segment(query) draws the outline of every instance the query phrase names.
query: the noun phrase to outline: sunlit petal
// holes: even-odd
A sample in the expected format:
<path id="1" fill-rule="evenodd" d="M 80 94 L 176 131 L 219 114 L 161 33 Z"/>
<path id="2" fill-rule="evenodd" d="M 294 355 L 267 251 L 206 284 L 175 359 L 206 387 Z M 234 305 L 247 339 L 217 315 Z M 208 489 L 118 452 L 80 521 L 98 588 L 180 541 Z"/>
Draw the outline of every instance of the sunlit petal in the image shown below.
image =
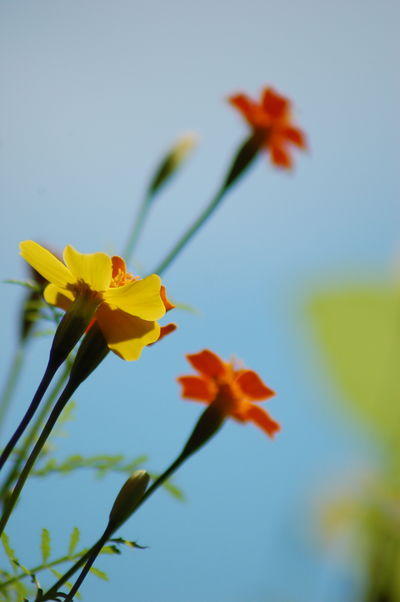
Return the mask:
<path id="1" fill-rule="evenodd" d="M 64 250 L 64 261 L 77 280 L 82 280 L 89 285 L 92 290 L 97 291 L 101 291 L 107 289 L 110 283 L 112 276 L 112 269 L 111 258 L 107 255 L 101 252 L 90 254 L 83 254 L 74 249 L 70 244 Z"/>
<path id="2" fill-rule="evenodd" d="M 76 278 L 64 264 L 49 251 L 34 241 L 29 240 L 20 243 L 20 253 L 25 260 L 40 274 L 47 280 L 60 288 L 64 288 L 73 283 L 76 282 Z"/>
<path id="3" fill-rule="evenodd" d="M 134 281 L 120 287 L 110 289 L 104 293 L 103 297 L 106 302 L 115 307 L 134 316 L 137 316 L 145 320 L 156 320 L 162 317 L 165 313 L 165 307 L 160 294 L 161 282 L 160 277 L 154 274 L 140 280 Z"/>
<path id="4" fill-rule="evenodd" d="M 158 340 L 160 333 L 160 327 L 156 322 L 143 320 L 137 317 L 128 314 L 123 311 L 110 309 L 107 305 L 103 304 L 98 309 L 95 315 L 101 330 L 107 342 L 108 347 L 123 359 L 131 361 L 139 358 L 142 350 L 146 346 Z"/>
<path id="5" fill-rule="evenodd" d="M 70 291 L 65 289 L 61 289 L 50 283 L 44 290 L 44 298 L 46 302 L 57 307 L 66 311 L 69 309 L 73 302 L 74 298 L 74 294 Z"/>

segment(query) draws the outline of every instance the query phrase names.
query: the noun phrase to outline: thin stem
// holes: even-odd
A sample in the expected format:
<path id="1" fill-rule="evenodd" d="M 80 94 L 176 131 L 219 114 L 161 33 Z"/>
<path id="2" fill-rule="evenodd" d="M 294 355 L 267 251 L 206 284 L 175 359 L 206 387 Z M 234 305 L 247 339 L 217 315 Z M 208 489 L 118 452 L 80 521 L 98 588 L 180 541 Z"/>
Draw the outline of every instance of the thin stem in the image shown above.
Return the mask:
<path id="1" fill-rule="evenodd" d="M 27 427 L 30 421 L 37 409 L 53 377 L 59 366 L 59 364 L 50 360 L 48 364 L 42 379 L 29 407 L 19 425 L 4 449 L 0 457 L 0 470 L 4 465 L 18 441 Z"/>
<path id="2" fill-rule="evenodd" d="M 76 389 L 77 384 L 73 384 L 69 381 L 59 399 L 53 409 L 43 429 L 41 434 L 28 459 L 20 475 L 13 491 L 9 499 L 6 504 L 0 523 L 0 536 L 3 531 L 7 523 L 24 485 L 34 464 L 50 434 L 53 427 L 66 404 Z"/>
<path id="3" fill-rule="evenodd" d="M 200 215 L 178 241 L 165 258 L 154 270 L 155 273 L 160 274 L 165 271 L 181 251 L 208 219 L 218 206 L 224 197 L 226 193 L 242 176 L 253 162 L 257 156 L 262 140 L 263 133 L 255 132 L 238 148 L 228 169 L 222 185 L 216 194 Z"/>
<path id="4" fill-rule="evenodd" d="M 29 449 L 36 438 L 43 423 L 46 417 L 58 396 L 68 377 L 71 365 L 70 361 L 67 360 L 67 363 L 59 377 L 38 416 L 34 424 L 26 437 L 22 447 L 17 453 L 17 458 L 2 486 L 0 492 L 0 500 L 5 498 L 8 494 L 10 488 L 17 477 L 23 462 L 27 455 Z"/>
<path id="5" fill-rule="evenodd" d="M 139 239 L 142 230 L 147 217 L 150 206 L 150 200 L 149 196 L 145 196 L 142 201 L 140 206 L 130 234 L 126 245 L 124 249 L 123 256 L 128 263 L 131 259 Z"/>
<path id="6" fill-rule="evenodd" d="M 73 600 L 73 597 L 78 590 L 80 586 L 96 559 L 101 550 L 108 540 L 112 533 L 112 526 L 108 524 L 103 534 L 96 544 L 91 548 L 91 552 L 89 556 L 86 561 L 85 565 L 74 585 L 65 599 L 65 602 L 69 602 Z"/>
<path id="7" fill-rule="evenodd" d="M 153 271 L 155 273 L 160 274 L 164 272 L 190 240 L 204 224 L 218 206 L 227 190 L 226 188 L 222 188 L 211 201 L 200 216 L 195 220 L 174 246 L 164 259 Z"/>
<path id="8" fill-rule="evenodd" d="M 26 571 L 18 574 L 5 581 L 0 584 L 0 591 L 11 585 L 17 581 L 21 580 L 28 577 L 33 574 L 52 568 L 60 564 L 63 564 L 69 561 L 77 559 L 82 557 L 82 552 L 71 555 L 66 555 L 50 562 L 38 565 L 29 570 L 29 575 Z"/>
<path id="9" fill-rule="evenodd" d="M 1 397 L 0 402 L 0 429 L 3 427 L 5 418 L 11 401 L 12 395 L 20 373 L 23 362 L 25 349 L 24 345 L 20 344 L 15 353 Z"/>
<path id="10" fill-rule="evenodd" d="M 85 566 L 75 585 L 76 589 L 72 590 L 69 595 L 75 593 L 80 586 L 87 573 L 90 569 L 102 548 L 113 533 L 120 525 L 108 525 L 101 538 L 90 548 L 86 554 L 79 559 L 40 599 L 40 602 L 44 602 L 51 599 L 57 593 L 64 583 L 70 579 L 72 575 L 84 565 Z M 136 507 L 135 512 L 154 492 L 158 488 L 176 471 L 188 456 L 182 452 L 178 457 L 154 482 L 145 493 Z M 67 598 L 68 601 L 73 598 Z"/>

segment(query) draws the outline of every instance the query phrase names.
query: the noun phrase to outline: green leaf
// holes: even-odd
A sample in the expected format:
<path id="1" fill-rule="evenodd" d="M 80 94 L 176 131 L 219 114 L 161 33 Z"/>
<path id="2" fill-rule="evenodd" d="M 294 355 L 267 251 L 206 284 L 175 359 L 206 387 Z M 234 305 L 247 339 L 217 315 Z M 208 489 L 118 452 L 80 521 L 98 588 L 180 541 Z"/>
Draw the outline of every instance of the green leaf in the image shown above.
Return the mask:
<path id="1" fill-rule="evenodd" d="M 3 532 L 1 536 L 2 545 L 12 568 L 13 572 L 16 572 L 16 558 L 15 553 L 10 544 L 8 536 Z"/>
<path id="2" fill-rule="evenodd" d="M 37 284 L 27 281 L 15 279 L 5 279 L 7 280 L 2 280 L 3 283 L 10 284 L 15 284 L 35 291 L 36 292 L 41 292 L 41 287 Z"/>
<path id="3" fill-rule="evenodd" d="M 135 548 L 143 550 L 148 548 L 146 546 L 142 546 L 133 541 L 127 540 L 123 538 L 119 537 L 120 538 L 113 538 L 108 541 L 115 543 L 119 545 L 124 545 L 130 548 Z"/>
<path id="4" fill-rule="evenodd" d="M 49 530 L 43 527 L 42 532 L 41 539 L 41 543 L 40 547 L 41 547 L 42 560 L 45 565 L 47 561 L 50 556 L 51 552 L 51 540 Z"/>
<path id="5" fill-rule="evenodd" d="M 377 285 L 350 287 L 329 291 L 314 298 L 311 310 L 327 364 L 343 395 L 343 399 L 349 409 L 368 426 L 370 430 L 392 455 L 399 458 L 400 444 L 398 429 L 400 422 L 400 380 L 399 375 L 400 353 L 400 292 L 398 287 L 388 285 L 376 284 Z"/>
<path id="6" fill-rule="evenodd" d="M 111 546 L 105 546 L 101 549 L 100 554 L 103 555 L 119 555 L 122 553 L 121 552 L 118 547 L 114 545 L 109 545 Z"/>
<path id="7" fill-rule="evenodd" d="M 80 532 L 78 528 L 74 527 L 70 537 L 70 539 L 68 551 L 68 555 L 71 556 L 74 552 L 79 541 L 80 537 Z"/>
<path id="8" fill-rule="evenodd" d="M 95 567 L 91 567 L 90 570 L 90 572 L 97 576 L 99 578 L 105 581 L 108 581 L 109 579 L 106 573 L 100 570 Z"/>

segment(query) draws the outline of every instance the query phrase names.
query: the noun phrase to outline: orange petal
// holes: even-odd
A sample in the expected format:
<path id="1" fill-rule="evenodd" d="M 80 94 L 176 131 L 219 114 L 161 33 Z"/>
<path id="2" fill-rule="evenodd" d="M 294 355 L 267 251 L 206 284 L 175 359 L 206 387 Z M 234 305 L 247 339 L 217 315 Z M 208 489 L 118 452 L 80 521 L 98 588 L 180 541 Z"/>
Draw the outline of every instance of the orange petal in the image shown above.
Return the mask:
<path id="1" fill-rule="evenodd" d="M 225 375 L 227 371 L 226 365 L 224 363 L 217 355 L 212 352 L 208 350 L 204 350 L 196 354 L 189 354 L 186 356 L 188 360 L 195 369 L 203 375 L 213 378 L 219 377 Z"/>
<path id="2" fill-rule="evenodd" d="M 279 145 L 271 145 L 270 149 L 271 151 L 271 159 L 273 164 L 278 167 L 286 169 L 291 169 L 293 164 L 291 157 L 289 153 L 283 146 Z"/>
<path id="3" fill-rule="evenodd" d="M 280 430 L 280 425 L 275 421 L 271 417 L 262 407 L 251 404 L 250 403 L 247 412 L 246 411 L 248 421 L 252 421 L 254 423 L 265 432 L 268 436 L 273 437 L 275 433 Z"/>
<path id="4" fill-rule="evenodd" d="M 174 323 L 170 323 L 168 324 L 160 327 L 160 334 L 157 342 L 161 340 L 161 339 L 175 331 L 177 329 L 177 325 Z"/>
<path id="5" fill-rule="evenodd" d="M 238 94 L 228 98 L 229 102 L 242 113 L 243 116 L 251 123 L 253 119 L 254 111 L 258 109 L 258 106 L 251 98 L 244 94 Z"/>
<path id="6" fill-rule="evenodd" d="M 162 301 L 164 304 L 166 312 L 171 310 L 175 308 L 175 306 L 167 297 L 166 293 L 166 289 L 164 285 L 162 285 L 160 290 L 160 294 Z"/>
<path id="7" fill-rule="evenodd" d="M 131 361 L 139 358 L 142 350 L 146 346 L 158 340 L 160 332 L 160 328 L 157 322 L 149 321 L 131 315 L 118 309 L 113 310 L 104 303 L 97 310 L 95 316 L 109 348 L 123 359 Z"/>
<path id="8" fill-rule="evenodd" d="M 113 256 L 111 257 L 112 267 L 112 278 L 116 278 L 121 272 L 125 277 L 126 273 L 126 264 L 123 258 L 119 256 Z"/>
<path id="9" fill-rule="evenodd" d="M 307 148 L 307 144 L 305 134 L 299 129 L 295 127 L 287 126 L 289 127 L 284 128 L 282 132 L 282 136 L 283 136 L 289 141 L 293 144 L 300 148 L 305 149 Z"/>
<path id="10" fill-rule="evenodd" d="M 252 400 L 264 400 L 274 396 L 275 392 L 265 385 L 264 383 L 257 373 L 251 370 L 240 371 L 235 381 L 240 388 L 244 395 Z"/>
<path id="11" fill-rule="evenodd" d="M 264 89 L 262 97 L 262 105 L 265 112 L 275 119 L 283 117 L 290 109 L 290 101 L 286 98 L 276 93 L 274 89 L 269 87 Z"/>
<path id="12" fill-rule="evenodd" d="M 215 390 L 214 390 L 211 382 L 205 378 L 197 376 L 182 376 L 177 379 L 182 386 L 181 396 L 186 399 L 211 403 L 215 396 Z"/>

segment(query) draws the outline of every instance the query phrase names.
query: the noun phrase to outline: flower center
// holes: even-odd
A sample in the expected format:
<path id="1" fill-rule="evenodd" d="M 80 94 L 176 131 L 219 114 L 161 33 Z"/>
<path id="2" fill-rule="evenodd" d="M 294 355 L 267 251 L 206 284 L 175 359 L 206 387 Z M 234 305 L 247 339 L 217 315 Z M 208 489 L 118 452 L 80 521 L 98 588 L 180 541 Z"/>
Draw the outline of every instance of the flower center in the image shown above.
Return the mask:
<path id="1" fill-rule="evenodd" d="M 109 287 L 111 288 L 115 288 L 123 286 L 128 283 L 138 280 L 139 278 L 126 271 L 126 267 L 125 262 L 122 258 L 118 256 L 114 256 L 112 259 L 112 276 Z"/>

